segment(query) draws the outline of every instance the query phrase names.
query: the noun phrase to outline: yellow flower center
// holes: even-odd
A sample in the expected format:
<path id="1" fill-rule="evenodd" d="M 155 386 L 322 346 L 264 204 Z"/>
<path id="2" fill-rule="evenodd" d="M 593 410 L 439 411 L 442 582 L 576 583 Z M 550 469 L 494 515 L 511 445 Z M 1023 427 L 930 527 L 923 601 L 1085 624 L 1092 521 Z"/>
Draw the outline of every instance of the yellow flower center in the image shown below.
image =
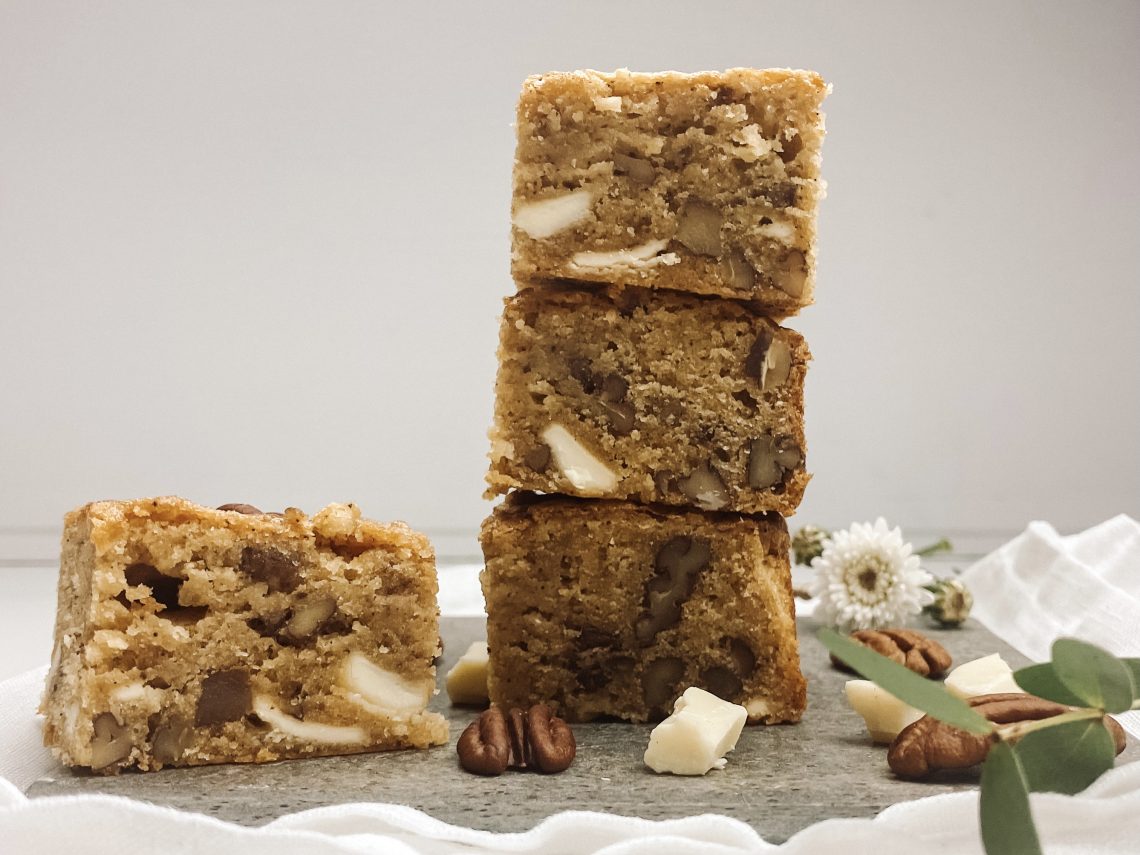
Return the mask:
<path id="1" fill-rule="evenodd" d="M 874 603 L 880 598 L 883 589 L 889 586 L 888 564 L 879 555 L 865 555 L 849 567 L 846 574 L 848 588 L 857 600 L 867 603 Z"/>

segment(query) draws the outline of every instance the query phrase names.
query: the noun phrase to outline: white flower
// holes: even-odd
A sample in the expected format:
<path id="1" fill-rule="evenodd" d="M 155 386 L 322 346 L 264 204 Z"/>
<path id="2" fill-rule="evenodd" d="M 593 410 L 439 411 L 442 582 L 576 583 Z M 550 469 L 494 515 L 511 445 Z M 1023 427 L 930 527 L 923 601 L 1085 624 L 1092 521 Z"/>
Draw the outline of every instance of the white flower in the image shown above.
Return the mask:
<path id="1" fill-rule="evenodd" d="M 820 598 L 817 614 L 826 622 L 845 632 L 861 629 L 899 625 L 908 617 L 920 613 L 923 606 L 933 601 L 933 595 L 922 587 L 932 581 L 932 575 L 921 569 L 919 557 L 912 554 L 912 545 L 904 542 L 899 528 L 890 529 L 881 517 L 874 523 L 853 524 L 850 529 L 834 532 L 826 542 L 822 554 L 811 563 L 816 575 L 809 587 L 811 594 Z"/>

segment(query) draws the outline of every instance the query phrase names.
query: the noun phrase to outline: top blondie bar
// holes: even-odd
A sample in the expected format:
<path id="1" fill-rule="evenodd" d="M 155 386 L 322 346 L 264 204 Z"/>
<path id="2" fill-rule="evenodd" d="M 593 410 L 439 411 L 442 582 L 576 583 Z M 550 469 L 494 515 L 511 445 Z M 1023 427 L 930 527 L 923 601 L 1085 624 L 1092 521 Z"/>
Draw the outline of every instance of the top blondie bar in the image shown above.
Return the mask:
<path id="1" fill-rule="evenodd" d="M 814 286 L 816 211 L 825 189 L 819 171 L 825 119 L 820 106 L 830 87 L 814 71 L 733 69 L 691 74 L 576 71 L 527 78 L 518 105 L 512 209 L 512 275 L 520 285 L 565 280 L 670 289 L 747 300 L 773 316 L 791 315 L 812 302 Z"/>

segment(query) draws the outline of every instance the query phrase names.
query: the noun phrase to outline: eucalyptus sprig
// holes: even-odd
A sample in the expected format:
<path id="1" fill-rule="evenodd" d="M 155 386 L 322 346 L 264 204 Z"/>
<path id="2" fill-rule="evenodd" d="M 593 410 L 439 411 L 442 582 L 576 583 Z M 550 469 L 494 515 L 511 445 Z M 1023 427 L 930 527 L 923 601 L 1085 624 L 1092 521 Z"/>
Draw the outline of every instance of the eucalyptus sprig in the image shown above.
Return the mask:
<path id="1" fill-rule="evenodd" d="M 1100 648 L 1079 640 L 1062 638 L 1053 643 L 1051 661 L 1018 670 L 1013 674 L 1018 686 L 1033 695 L 1073 707 L 1071 711 L 1051 718 L 1000 725 L 994 724 L 936 682 L 927 679 L 825 627 L 817 635 L 826 648 L 838 658 L 900 700 L 949 725 L 977 734 L 990 735 L 994 742 L 982 766 L 979 808 L 982 840 L 987 854 L 1024 853 L 1031 855 L 1042 852 L 1029 805 L 1029 792 L 1051 791 L 1072 794 L 1081 791 L 1114 765 L 1115 751 L 1113 739 L 1103 723 L 1104 714 L 1140 709 L 1140 658 L 1118 658 Z"/>

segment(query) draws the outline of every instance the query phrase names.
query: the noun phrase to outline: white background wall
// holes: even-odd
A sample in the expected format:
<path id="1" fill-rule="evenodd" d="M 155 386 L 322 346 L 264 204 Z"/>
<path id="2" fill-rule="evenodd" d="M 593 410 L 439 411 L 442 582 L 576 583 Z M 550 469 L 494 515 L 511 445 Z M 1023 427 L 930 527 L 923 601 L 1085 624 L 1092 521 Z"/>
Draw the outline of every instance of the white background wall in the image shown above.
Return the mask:
<path id="1" fill-rule="evenodd" d="M 693 70 L 743 65 L 815 67 L 834 83 L 823 166 L 831 188 L 821 214 L 818 303 L 796 321 L 816 352 L 808 389 L 809 462 L 816 475 L 798 519 L 836 525 L 882 513 L 911 528 L 1008 531 L 1039 517 L 1073 530 L 1121 511 L 1140 514 L 1140 5 L 1130 2 L 594 2 L 78 2 L 0 0 L 0 525 L 56 527 L 62 512 L 89 499 L 179 493 L 207 504 L 245 500 L 269 509 L 355 499 L 373 517 L 400 517 L 426 529 L 472 531 L 489 509 L 481 499 L 500 298 L 508 292 L 508 211 L 514 99 L 526 74 L 575 67 Z"/>

